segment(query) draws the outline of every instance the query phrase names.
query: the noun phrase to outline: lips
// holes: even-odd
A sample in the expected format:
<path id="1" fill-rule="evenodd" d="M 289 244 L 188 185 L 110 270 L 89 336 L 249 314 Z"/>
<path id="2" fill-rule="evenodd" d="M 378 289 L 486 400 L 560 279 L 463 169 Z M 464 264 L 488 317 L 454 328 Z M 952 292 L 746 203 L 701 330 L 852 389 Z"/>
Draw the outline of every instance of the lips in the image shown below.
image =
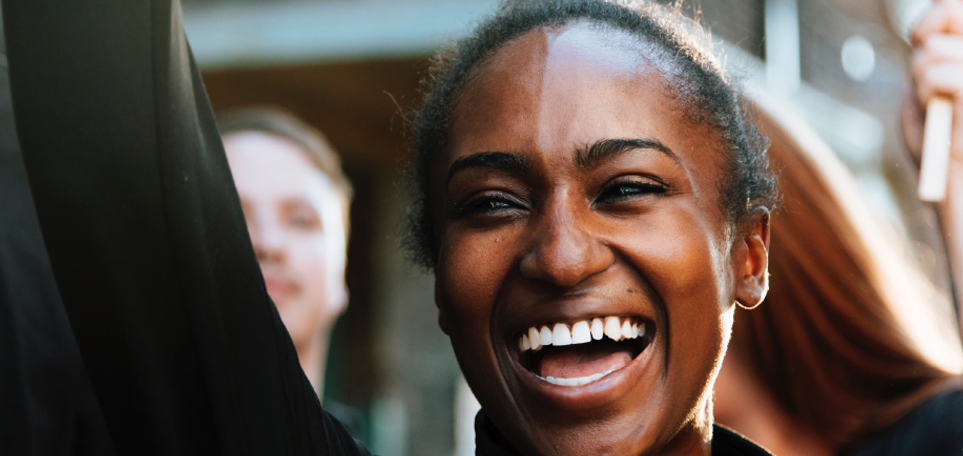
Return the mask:
<path id="1" fill-rule="evenodd" d="M 552 323 L 533 326 L 516 337 L 519 353 L 518 362 L 540 380 L 555 385 L 572 387 L 589 385 L 630 364 L 649 344 L 650 338 L 646 336 L 647 321 L 638 318 L 610 316 L 583 320 L 572 323 Z"/>
<path id="2" fill-rule="evenodd" d="M 265 276 L 264 280 L 267 291 L 271 298 L 276 302 L 294 295 L 297 291 L 297 286 L 292 281 L 269 276 Z"/>

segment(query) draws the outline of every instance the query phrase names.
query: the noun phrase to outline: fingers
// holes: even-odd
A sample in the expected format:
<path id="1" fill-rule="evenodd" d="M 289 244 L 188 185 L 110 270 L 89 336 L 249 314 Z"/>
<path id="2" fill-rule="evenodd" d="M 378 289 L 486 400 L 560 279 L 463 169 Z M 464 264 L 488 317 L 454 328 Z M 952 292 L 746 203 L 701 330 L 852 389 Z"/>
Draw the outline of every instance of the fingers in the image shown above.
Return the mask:
<path id="1" fill-rule="evenodd" d="M 963 35 L 937 34 L 931 34 L 916 46 L 912 60 L 910 70 L 919 104 L 924 106 L 933 96 L 944 96 L 955 100 L 959 103 L 963 101 Z"/>
<path id="2" fill-rule="evenodd" d="M 913 30 L 912 41 L 915 44 L 923 42 L 929 36 L 935 34 L 952 34 L 963 35 L 963 0 L 944 0 L 935 2 L 935 5 L 926 13 Z"/>
<path id="3" fill-rule="evenodd" d="M 950 98 L 958 103 L 962 101 L 963 89 L 963 61 L 950 61 L 931 64 L 920 69 L 918 73 L 914 73 L 917 95 L 920 103 L 925 104 L 932 98 L 936 96 L 942 96 Z"/>
<path id="4" fill-rule="evenodd" d="M 963 162 L 963 0 L 936 0 L 933 6 L 920 21 L 913 32 L 914 52 L 910 67 L 913 86 L 909 96 L 905 97 L 901 117 L 904 137 L 910 150 L 917 160 L 922 147 L 924 112 L 925 106 L 933 97 L 940 96 L 949 98 L 954 101 L 953 149 L 952 154 L 954 161 Z"/>
<path id="5" fill-rule="evenodd" d="M 948 60 L 963 60 L 963 34 L 952 34 L 940 33 L 929 35 L 915 46 L 914 61 L 914 66 L 927 63 Z"/>

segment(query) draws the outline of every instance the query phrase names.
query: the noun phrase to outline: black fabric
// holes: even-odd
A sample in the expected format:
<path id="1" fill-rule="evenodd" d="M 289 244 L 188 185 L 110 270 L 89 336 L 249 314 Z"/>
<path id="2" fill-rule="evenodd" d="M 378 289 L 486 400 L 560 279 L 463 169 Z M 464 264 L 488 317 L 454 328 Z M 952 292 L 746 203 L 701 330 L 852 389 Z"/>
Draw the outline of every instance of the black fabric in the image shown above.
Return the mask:
<path id="1" fill-rule="evenodd" d="M 41 235 L 15 133 L 5 55 L 0 57 L 0 454 L 7 456 L 54 456 L 113 455 L 110 438 L 86 374 L 59 296 Z"/>
<path id="2" fill-rule="evenodd" d="M 745 437 L 729 429 L 719 425 L 713 425 L 712 456 L 772 456 L 772 454 Z"/>
<path id="3" fill-rule="evenodd" d="M 359 410 L 333 399 L 325 397 L 323 400 L 323 408 L 338 422 L 342 425 L 354 439 L 360 441 L 367 435 L 367 422 L 364 416 Z"/>
<path id="4" fill-rule="evenodd" d="M 479 411 L 476 416 L 474 424 L 476 435 L 476 456 L 521 456 L 521 454 L 512 447 L 487 417 L 483 411 Z M 773 456 L 769 452 L 742 436 L 722 426 L 713 425 L 712 456 Z"/>
<path id="5" fill-rule="evenodd" d="M 270 455 L 367 454 L 323 409 L 300 368 L 294 348 L 264 287 L 208 101 L 186 43 L 178 2 L 121 0 L 74 2 L 55 0 L 4 0 L 2 4 L 17 129 L 43 235 L 63 302 L 119 455 Z"/>
<path id="6" fill-rule="evenodd" d="M 872 439 L 840 452 L 840 456 L 963 456 L 963 390 L 953 389 L 933 396 L 915 408 L 896 423 L 877 433 Z"/>
<path id="7" fill-rule="evenodd" d="M 29 422 L 26 418 L 30 412 L 27 400 L 28 392 L 25 380 L 24 363 L 20 338 L 18 311 L 15 304 L 24 302 L 18 297 L 13 295 L 13 284 L 19 280 L 9 264 L 14 254 L 7 252 L 22 244 L 16 220 L 22 211 L 23 200 L 13 195 L 21 193 L 25 180 L 14 133 L 12 129 L 12 116 L 0 108 L 0 116 L 4 117 L 0 123 L 0 174 L 0 250 L 0 453 L 15 455 L 27 455 L 29 450 Z M 9 106 L 9 91 L 4 91 L 0 96 L 5 104 Z M 39 288 L 47 289 L 42 283 Z M 4 81 L 6 85 L 6 75 L 4 71 Z"/>

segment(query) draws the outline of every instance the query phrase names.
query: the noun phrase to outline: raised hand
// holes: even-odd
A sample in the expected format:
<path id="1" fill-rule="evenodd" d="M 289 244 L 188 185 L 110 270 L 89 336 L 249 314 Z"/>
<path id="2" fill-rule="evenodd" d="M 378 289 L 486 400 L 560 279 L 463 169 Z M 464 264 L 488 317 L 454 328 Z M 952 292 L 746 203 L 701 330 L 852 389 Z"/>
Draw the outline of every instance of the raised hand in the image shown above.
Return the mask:
<path id="1" fill-rule="evenodd" d="M 922 19 L 913 31 L 912 38 L 914 49 L 910 68 L 911 84 L 904 99 L 902 111 L 902 125 L 907 147 L 918 161 L 922 149 L 925 106 L 931 98 L 939 96 L 951 99 L 954 105 L 954 118 L 951 162 L 963 163 L 963 0 L 938 0 Z"/>

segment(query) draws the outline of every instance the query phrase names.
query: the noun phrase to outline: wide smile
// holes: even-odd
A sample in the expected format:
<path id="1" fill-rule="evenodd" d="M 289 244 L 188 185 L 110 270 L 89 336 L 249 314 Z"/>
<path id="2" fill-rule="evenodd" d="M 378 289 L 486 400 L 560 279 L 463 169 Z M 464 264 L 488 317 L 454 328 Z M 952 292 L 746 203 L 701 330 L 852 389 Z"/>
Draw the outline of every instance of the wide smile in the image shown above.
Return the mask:
<path id="1" fill-rule="evenodd" d="M 644 355 L 654 339 L 655 327 L 652 321 L 638 316 L 599 316 L 571 322 L 548 322 L 532 326 L 517 333 L 510 348 L 514 365 L 523 386 L 563 408 L 580 408 L 600 405 L 620 395 L 635 382 L 649 357 Z"/>

